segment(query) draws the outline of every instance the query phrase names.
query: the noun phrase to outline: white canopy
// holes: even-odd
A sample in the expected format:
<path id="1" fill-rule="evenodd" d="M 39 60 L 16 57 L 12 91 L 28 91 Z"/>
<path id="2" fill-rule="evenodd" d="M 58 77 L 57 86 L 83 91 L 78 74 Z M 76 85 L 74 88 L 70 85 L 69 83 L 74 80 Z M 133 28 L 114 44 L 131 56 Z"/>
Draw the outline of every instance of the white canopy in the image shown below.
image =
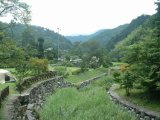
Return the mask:
<path id="1" fill-rule="evenodd" d="M 11 74 L 8 70 L 0 69 L 0 84 L 6 83 L 5 82 L 5 77 L 6 75 L 11 77 Z"/>

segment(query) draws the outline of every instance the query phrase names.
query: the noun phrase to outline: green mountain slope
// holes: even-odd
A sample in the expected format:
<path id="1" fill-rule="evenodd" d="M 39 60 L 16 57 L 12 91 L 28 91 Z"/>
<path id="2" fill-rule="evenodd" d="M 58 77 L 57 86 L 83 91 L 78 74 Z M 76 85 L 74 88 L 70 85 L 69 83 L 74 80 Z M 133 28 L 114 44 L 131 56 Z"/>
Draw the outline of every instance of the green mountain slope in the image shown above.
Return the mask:
<path id="1" fill-rule="evenodd" d="M 154 27 L 154 21 L 155 17 L 154 15 L 152 16 L 144 22 L 138 27 L 129 34 L 123 39 L 116 44 L 115 45 L 114 49 L 111 50 L 112 55 L 116 58 L 119 59 L 123 58 L 125 56 L 130 56 L 125 54 L 129 53 L 126 51 L 131 51 L 129 50 L 133 48 L 133 46 L 139 45 L 137 44 L 141 45 L 144 42 L 149 39 L 154 39 L 150 37 L 152 36 L 154 29 L 153 31 Z M 138 54 L 138 46 L 137 48 L 136 46 L 133 52 L 135 52 L 135 55 Z M 139 46 L 139 47 L 143 47 L 144 46 Z"/>
<path id="2" fill-rule="evenodd" d="M 50 48 L 57 47 L 58 41 L 59 38 L 59 47 L 62 49 L 70 49 L 72 47 L 72 43 L 67 39 L 63 36 L 54 32 L 54 31 L 47 29 L 42 27 L 29 25 L 30 26 L 28 26 L 30 30 L 31 30 L 32 35 L 33 35 L 35 40 L 36 40 L 40 37 L 44 38 L 45 42 L 44 43 L 44 47 L 46 48 Z M 22 39 L 22 34 L 27 27 L 27 26 L 26 26 L 22 24 L 16 24 L 14 25 L 10 28 L 4 30 L 6 35 L 7 36 L 15 40 L 18 45 L 21 45 L 22 42 L 21 42 L 23 38 Z M 7 26 L 9 25 L 5 23 L 2 23 L 4 28 Z"/>
<path id="3" fill-rule="evenodd" d="M 87 41 L 95 41 L 99 43 L 100 45 L 104 46 L 107 42 L 108 41 L 115 36 L 119 34 L 125 29 L 127 28 L 128 24 L 124 24 L 126 25 L 121 25 L 113 29 L 108 29 L 104 30 L 100 33 L 96 35 Z"/>
<path id="4" fill-rule="evenodd" d="M 111 39 L 108 41 L 107 40 L 106 47 L 109 51 L 110 50 L 113 49 L 116 44 L 120 41 L 121 41 L 125 38 L 133 31 L 145 22 L 150 16 L 148 15 L 144 15 L 140 16 L 137 18 L 131 21 L 131 22 L 121 33 L 116 35 Z"/>
<path id="5" fill-rule="evenodd" d="M 124 72 L 126 73 L 123 73 L 125 77 L 123 79 L 128 82 L 124 83 L 127 84 L 134 85 L 134 84 L 141 87 L 140 89 L 144 89 L 146 96 L 145 101 L 147 98 L 152 99 L 155 104 L 155 100 L 159 101 L 160 99 L 159 94 L 160 96 L 160 1 L 157 1 L 156 3 L 158 7 L 157 9 L 157 13 L 149 18 L 138 27 L 136 28 L 133 26 L 135 29 L 117 44 L 116 44 L 114 49 L 112 49 L 112 58 L 117 61 L 121 61 L 130 64 L 125 68 Z"/>

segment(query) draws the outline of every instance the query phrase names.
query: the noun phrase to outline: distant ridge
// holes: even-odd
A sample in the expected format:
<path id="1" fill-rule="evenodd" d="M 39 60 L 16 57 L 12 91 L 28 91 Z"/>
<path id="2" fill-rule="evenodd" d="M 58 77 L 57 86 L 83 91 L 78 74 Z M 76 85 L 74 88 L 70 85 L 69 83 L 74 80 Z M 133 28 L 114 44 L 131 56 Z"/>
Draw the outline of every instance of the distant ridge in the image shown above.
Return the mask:
<path id="1" fill-rule="evenodd" d="M 69 36 L 64 36 L 72 42 L 76 42 L 79 41 L 80 42 L 84 42 L 88 40 L 97 35 L 106 30 L 107 29 L 104 29 L 100 30 L 92 34 L 86 35 L 75 35 L 71 36 L 73 35 Z"/>

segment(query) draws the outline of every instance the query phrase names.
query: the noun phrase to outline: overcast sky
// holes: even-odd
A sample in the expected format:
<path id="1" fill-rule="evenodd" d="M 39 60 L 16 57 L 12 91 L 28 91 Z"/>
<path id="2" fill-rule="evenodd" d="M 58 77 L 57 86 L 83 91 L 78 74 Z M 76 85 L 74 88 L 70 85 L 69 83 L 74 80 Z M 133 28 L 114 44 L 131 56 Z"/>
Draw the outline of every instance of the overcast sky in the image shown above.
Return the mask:
<path id="1" fill-rule="evenodd" d="M 98 31 L 96 30 L 104 29 L 113 28 L 123 24 L 131 22 L 131 20 L 143 14 L 147 14 L 151 15 L 155 13 L 155 10 L 156 6 L 153 2 L 157 0 L 22 0 L 24 1 L 31 6 L 32 15 L 32 19 L 31 24 L 40 26 L 48 28 L 55 31 L 56 33 L 58 27 L 61 29 L 59 33 L 64 35 L 83 34 L 88 34 Z"/>

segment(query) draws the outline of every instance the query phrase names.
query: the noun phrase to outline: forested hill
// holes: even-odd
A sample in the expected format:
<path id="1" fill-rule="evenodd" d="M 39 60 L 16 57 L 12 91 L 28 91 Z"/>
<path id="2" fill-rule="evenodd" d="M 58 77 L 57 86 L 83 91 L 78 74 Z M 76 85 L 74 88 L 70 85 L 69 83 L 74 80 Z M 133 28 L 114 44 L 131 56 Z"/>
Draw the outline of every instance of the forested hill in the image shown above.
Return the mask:
<path id="1" fill-rule="evenodd" d="M 121 41 L 126 37 L 133 31 L 141 25 L 149 18 L 151 17 L 148 15 L 143 15 L 141 16 L 140 16 L 137 18 L 131 21 L 131 23 L 122 31 L 121 32 L 121 33 L 116 35 L 112 38 L 106 42 L 106 48 L 109 50 L 113 49 L 116 44 L 120 41 Z"/>
<path id="2" fill-rule="evenodd" d="M 88 40 L 85 40 L 84 44 L 86 41 L 88 45 L 88 43 L 92 43 L 94 42 L 98 44 L 103 47 L 107 48 L 109 50 L 113 49 L 116 44 L 120 41 L 124 39 L 126 37 L 133 31 L 145 22 L 150 16 L 148 15 L 143 15 L 131 21 L 131 23 L 127 24 L 121 25 L 113 29 L 104 29 L 103 31 L 99 32 L 98 32 L 91 37 L 90 36 Z"/>
<path id="3" fill-rule="evenodd" d="M 113 29 L 108 29 L 104 30 L 101 32 L 98 33 L 100 34 L 97 34 L 88 40 L 89 41 L 93 41 L 97 42 L 101 45 L 104 46 L 105 44 L 103 43 L 105 43 L 113 37 L 119 34 L 125 29 L 127 28 L 128 24 L 123 24 L 125 25 L 121 25 Z"/>
<path id="4" fill-rule="evenodd" d="M 78 41 L 83 42 L 83 44 L 88 43 L 86 44 L 90 43 L 93 43 L 94 42 L 98 44 L 103 47 L 107 48 L 109 50 L 113 49 L 116 44 L 120 41 L 121 41 L 126 37 L 133 31 L 141 25 L 149 18 L 151 17 L 148 15 L 142 15 L 138 17 L 137 18 L 132 20 L 131 23 L 127 24 L 121 25 L 113 29 L 106 29 L 100 30 L 93 34 L 87 35 L 71 36 L 67 36 L 65 37 L 69 39 L 73 42 L 77 42 Z"/>
<path id="5" fill-rule="evenodd" d="M 16 41 L 17 45 L 22 45 L 22 40 L 26 38 L 23 37 L 27 37 L 28 34 L 28 38 L 31 37 L 33 38 L 36 42 L 38 38 L 41 37 L 45 40 L 44 45 L 45 48 L 49 48 L 56 47 L 58 42 L 58 38 L 59 40 L 59 44 L 61 49 L 67 49 L 71 48 L 72 44 L 70 41 L 70 40 L 67 39 L 63 36 L 53 31 L 42 27 L 29 25 L 30 26 L 28 26 L 21 24 L 15 24 L 11 26 L 13 27 L 5 28 L 10 25 L 6 23 L 0 23 L 4 26 L 2 27 L 7 29 L 4 29 L 4 31 L 7 37 L 9 37 Z"/>
<path id="6" fill-rule="evenodd" d="M 146 95 L 150 95 L 150 99 L 156 98 L 157 100 L 160 99 L 159 94 L 160 96 L 160 2 L 155 3 L 158 5 L 157 12 L 156 14 L 152 16 L 148 19 L 142 24 L 125 37 L 117 40 L 122 40 L 116 44 L 114 49 L 111 50 L 112 60 L 114 57 L 114 60 L 121 61 L 129 64 L 128 68 L 126 70 L 125 76 L 127 76 L 126 78 L 128 81 L 128 83 L 133 85 L 134 83 L 142 85 L 140 86 L 147 91 Z"/>
<path id="7" fill-rule="evenodd" d="M 33 39 L 37 40 L 39 37 L 43 37 L 45 41 L 44 44 L 44 48 L 50 48 L 57 47 L 58 41 L 59 38 L 59 44 L 61 49 L 68 49 L 72 47 L 72 45 L 71 41 L 74 42 L 78 41 L 90 43 L 91 42 L 95 42 L 99 44 L 104 47 L 105 47 L 109 50 L 113 49 L 116 44 L 120 41 L 121 41 L 126 37 L 133 31 L 141 25 L 151 16 L 145 15 L 143 15 L 133 20 L 132 21 L 130 24 L 121 25 L 116 28 L 112 29 L 104 29 L 100 30 L 93 34 L 89 35 L 70 36 L 62 36 L 56 33 L 55 32 L 45 28 L 37 26 L 33 26 L 31 25 L 28 27 L 22 24 L 16 24 L 11 27 L 10 27 L 7 29 L 5 29 L 5 34 L 11 38 L 15 40 L 18 45 L 22 45 L 22 40 L 24 39 L 24 35 L 26 38 L 27 36 L 25 35 L 29 33 L 32 38 Z M 5 23 L 2 23 L 4 28 L 7 26 L 9 25 Z"/>

